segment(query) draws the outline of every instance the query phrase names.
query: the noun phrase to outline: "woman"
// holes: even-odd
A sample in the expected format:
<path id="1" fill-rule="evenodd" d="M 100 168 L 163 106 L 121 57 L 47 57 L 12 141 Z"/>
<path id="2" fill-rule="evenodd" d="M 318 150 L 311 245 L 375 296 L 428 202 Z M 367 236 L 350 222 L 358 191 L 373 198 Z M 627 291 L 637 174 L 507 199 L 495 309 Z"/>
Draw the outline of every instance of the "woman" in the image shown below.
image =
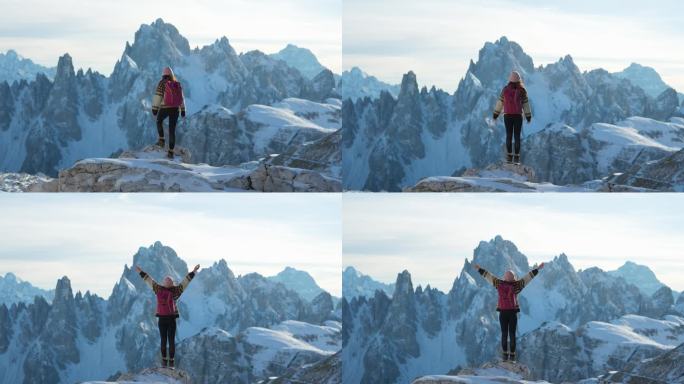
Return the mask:
<path id="1" fill-rule="evenodd" d="M 179 115 L 184 118 L 186 115 L 182 88 L 170 67 L 165 67 L 162 74 L 162 78 L 157 85 L 152 102 L 152 112 L 156 119 L 157 129 L 159 137 L 157 144 L 163 149 L 165 145 L 163 122 L 168 116 L 169 120 L 169 147 L 167 157 L 173 159 L 174 155 L 175 139 L 175 131 Z"/>
<path id="2" fill-rule="evenodd" d="M 505 86 L 501 92 L 493 113 L 493 119 L 496 120 L 503 110 L 506 133 L 507 162 L 510 163 L 520 164 L 520 146 L 523 112 L 529 125 L 532 116 L 527 93 L 520 75 L 517 71 L 512 71 L 509 77 L 509 83 Z M 514 153 L 512 142 L 515 136 L 515 142 Z"/>
<path id="3" fill-rule="evenodd" d="M 156 282 L 137 265 L 136 270 L 147 284 L 151 287 L 155 294 L 157 303 L 156 309 L 156 313 L 161 340 L 161 347 L 162 367 L 174 368 L 176 320 L 179 316 L 178 309 L 176 303 L 199 269 L 201 265 L 197 265 L 187 275 L 179 285 L 175 287 L 173 279 L 169 276 L 164 277 L 163 285 L 160 285 Z M 167 356 L 167 339 L 169 347 Z"/>
<path id="4" fill-rule="evenodd" d="M 528 283 L 538 274 L 539 270 L 544 267 L 544 263 L 541 263 L 538 268 L 533 269 L 520 280 L 516 280 L 514 273 L 510 270 L 505 272 L 503 280 L 496 277 L 481 267 L 477 263 L 472 266 L 489 282 L 497 289 L 498 297 L 497 311 L 499 312 L 499 318 L 502 336 L 502 357 L 503 361 L 516 362 L 516 337 L 517 315 L 520 310 L 518 303 L 517 296 Z M 510 337 L 510 343 L 507 341 Z"/>

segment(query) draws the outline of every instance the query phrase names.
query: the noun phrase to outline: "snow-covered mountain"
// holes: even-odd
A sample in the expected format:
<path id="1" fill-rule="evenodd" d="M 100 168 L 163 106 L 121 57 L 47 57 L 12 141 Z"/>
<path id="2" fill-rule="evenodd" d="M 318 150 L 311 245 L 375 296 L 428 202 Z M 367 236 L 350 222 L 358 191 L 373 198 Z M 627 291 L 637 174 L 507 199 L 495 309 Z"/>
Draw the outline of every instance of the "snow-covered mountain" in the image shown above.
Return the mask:
<path id="1" fill-rule="evenodd" d="M 458 368 L 478 366 L 498 356 L 500 332 L 496 311 L 496 292 L 472 267 L 471 261 L 465 260 L 464 266 L 449 292 L 445 293 L 428 286 L 414 288 L 408 270 L 398 274 L 394 292 L 391 298 L 381 291 L 376 291 L 373 297 L 362 296 L 342 301 L 343 333 L 343 382 L 348 383 L 392 383 L 407 382 L 423 375 L 445 374 Z M 659 319 L 674 312 L 672 292 L 666 287 L 652 296 L 645 295 L 635 285 L 621 277 L 615 277 L 597 268 L 576 271 L 565 254 L 561 254 L 550 261 L 519 297 L 521 312 L 518 324 L 519 335 L 537 332 L 551 322 L 562 324 L 568 331 L 580 334 L 589 322 L 610 322 L 626 315 L 636 315 Z M 502 275 L 505 270 L 511 269 L 519 276 L 531 269 L 527 259 L 511 242 L 498 236 L 487 242 L 482 241 L 474 251 L 472 261 L 487 268 L 496 275 Z M 666 318 L 674 324 L 663 325 L 663 333 L 648 333 L 656 341 L 673 335 L 666 329 L 679 328 L 678 319 Z M 520 347 L 520 355 L 537 356 L 542 364 L 540 352 Z M 602 347 L 599 343 L 585 345 L 586 349 L 598 354 Z M 668 345 L 677 342 L 672 338 Z"/>
<path id="2" fill-rule="evenodd" d="M 317 362 L 339 351 L 341 344 L 341 325 L 334 313 L 330 295 L 323 291 L 317 303 L 310 303 L 293 291 L 256 273 L 235 277 L 225 260 L 221 260 L 199 272 L 179 301 L 181 317 L 178 321 L 176 365 L 191 376 L 193 383 L 213 383 L 226 380 L 238 383 L 249 383 L 284 373 L 290 368 Z M 158 364 L 158 332 L 154 315 L 154 296 L 133 268 L 125 266 L 121 277 L 106 300 L 88 292 L 73 294 L 68 277 L 58 280 L 52 305 L 39 295 L 32 303 L 0 304 L 0 367 L 2 383 L 52 383 L 103 380 L 124 373 L 135 373 Z M 187 265 L 172 249 L 158 242 L 149 247 L 137 250 L 131 265 L 139 265 L 158 281 L 168 274 L 178 281 L 188 272 Z"/>
<path id="3" fill-rule="evenodd" d="M 372 98 L 378 98 L 382 91 L 389 92 L 395 99 L 398 95 L 400 90 L 400 86 L 396 84 L 392 85 L 382 82 L 375 77 L 367 74 L 357 67 L 354 67 L 349 70 L 343 72 L 341 76 L 339 86 L 343 99 L 351 99 L 355 101 L 366 97 Z"/>
<path id="4" fill-rule="evenodd" d="M 666 316 L 661 320 L 635 315 L 626 315 L 609 322 L 593 321 L 587 323 L 575 330 L 556 322 L 549 322 L 522 337 L 519 344 L 521 353 L 520 361 L 528 366 L 534 377 L 554 382 L 573 381 L 591 377 L 596 377 L 609 371 L 619 370 L 663 354 L 684 343 L 684 318 L 679 316 Z"/>
<path id="5" fill-rule="evenodd" d="M 11 49 L 4 53 L 0 53 L 0 83 L 7 82 L 10 84 L 16 81 L 24 80 L 29 81 L 34 80 L 37 74 L 41 73 L 51 79 L 55 77 L 56 68 L 48 68 L 35 63 L 29 59 L 23 57 L 15 51 Z"/>
<path id="6" fill-rule="evenodd" d="M 22 280 L 9 271 L 4 277 L 0 275 L 0 304 L 4 304 L 9 307 L 13 304 L 22 303 L 28 303 L 33 302 L 35 296 L 39 296 L 43 298 L 48 302 L 52 301 L 54 294 L 54 290 L 44 290 L 34 286 L 28 282 Z"/>
<path id="7" fill-rule="evenodd" d="M 649 95 L 654 98 L 660 95 L 662 92 L 671 87 L 666 84 L 654 68 L 641 65 L 637 63 L 632 63 L 622 71 L 613 73 L 617 77 L 625 79 L 640 87 Z"/>
<path id="8" fill-rule="evenodd" d="M 293 151 L 304 144 L 330 135 L 341 127 L 339 100 L 332 71 L 323 70 L 311 80 L 283 61 L 257 51 L 238 54 L 224 37 L 207 46 L 191 49 L 188 42 L 174 26 L 159 19 L 149 25 L 141 25 L 132 44 L 127 43 L 110 77 L 91 71 L 75 70 L 70 56 L 66 54 L 59 59 L 54 81 L 39 73 L 34 81 L 0 82 L 0 169 L 6 172 L 44 173 L 50 176 L 82 159 L 106 157 L 127 150 L 137 150 L 157 141 L 155 123 L 150 112 L 152 96 L 163 66 L 170 65 L 183 85 L 188 117 L 180 121 L 178 129 L 178 144 L 189 148 L 197 160 L 213 165 L 236 165 L 286 151 Z"/>
<path id="9" fill-rule="evenodd" d="M 479 53 L 478 61 L 472 62 L 453 95 L 432 87 L 419 89 L 413 71 L 404 75 L 397 98 L 384 91 L 375 99 L 345 98 L 343 104 L 343 184 L 346 189 L 382 190 L 397 191 L 427 176 L 459 176 L 466 168 L 483 168 L 502 159 L 504 151 L 504 130 L 502 121 L 494 122 L 491 117 L 494 104 L 512 68 L 521 72 L 530 97 L 533 114 L 532 123 L 524 125 L 522 162 L 534 168 L 540 181 L 562 185 L 577 184 L 625 171 L 631 167 L 668 156 L 684 146 L 684 127 L 681 120 L 669 120 L 681 114 L 678 96 L 674 89 L 668 88 L 656 97 L 651 97 L 641 87 L 600 69 L 582 73 L 569 55 L 552 64 L 536 67 L 520 45 L 503 37 L 494 43 L 486 43 Z"/>
<path id="10" fill-rule="evenodd" d="M 288 266 L 284 270 L 273 276 L 268 277 L 269 280 L 283 284 L 286 287 L 298 293 L 303 298 L 310 301 L 323 292 L 323 289 L 319 287 L 309 273 Z"/>
<path id="11" fill-rule="evenodd" d="M 314 78 L 323 71 L 327 69 L 321 64 L 313 53 L 308 49 L 299 47 L 293 44 L 289 44 L 284 48 L 276 53 L 268 55 L 273 58 L 284 61 L 286 63 L 291 67 L 296 68 L 301 74 L 310 79 Z"/>
<path id="12" fill-rule="evenodd" d="M 641 265 L 627 260 L 627 262 L 617 269 L 613 271 L 608 271 L 608 273 L 614 276 L 618 276 L 634 283 L 641 291 L 647 295 L 652 295 L 666 285 L 659 281 L 651 269 L 644 265 Z"/>
<path id="13" fill-rule="evenodd" d="M 386 284 L 375 280 L 371 277 L 363 274 L 351 266 L 349 266 L 344 269 L 342 278 L 343 284 L 343 297 L 350 301 L 355 297 L 365 296 L 366 297 L 374 297 L 376 289 L 382 291 L 390 298 L 394 290 L 394 283 Z"/>

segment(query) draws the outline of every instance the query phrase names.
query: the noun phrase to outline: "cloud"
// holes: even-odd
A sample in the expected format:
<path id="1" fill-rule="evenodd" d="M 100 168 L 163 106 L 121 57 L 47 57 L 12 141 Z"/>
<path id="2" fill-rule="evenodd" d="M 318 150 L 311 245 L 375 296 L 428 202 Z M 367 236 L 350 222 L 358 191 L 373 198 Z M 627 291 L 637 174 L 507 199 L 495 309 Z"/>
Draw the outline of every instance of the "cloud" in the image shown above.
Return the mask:
<path id="1" fill-rule="evenodd" d="M 76 0 L 63 0 L 58 7 L 48 0 L 11 0 L 3 4 L 3 11 L 0 15 L 0 51 L 15 49 L 21 54 L 43 65 L 56 66 L 58 56 L 66 52 L 72 54 L 76 67 L 91 68 L 108 75 L 122 54 L 126 41 L 133 41 L 134 32 L 143 24 L 148 24 L 160 17 L 176 26 L 192 47 L 206 45 L 223 36 L 227 36 L 238 52 L 256 49 L 269 53 L 282 49 L 288 42 L 311 49 L 318 57 L 322 64 L 339 73 L 341 65 L 341 0 L 324 0 L 317 2 L 310 0 L 277 1 L 215 0 L 188 1 L 182 0 L 153 1 L 117 0 L 102 0 L 87 2 Z"/>
<path id="2" fill-rule="evenodd" d="M 69 275 L 76 291 L 89 289 L 107 297 L 122 271 L 124 264 L 130 265 L 133 255 L 140 246 L 146 247 L 158 240 L 174 249 L 189 264 L 199 263 L 206 266 L 224 258 L 237 275 L 255 272 L 268 276 L 290 266 L 310 272 L 323 288 L 336 295 L 340 295 L 341 285 L 341 225 L 339 197 L 326 194 L 309 195 L 287 194 L 263 196 L 255 194 L 177 194 L 170 198 L 162 194 L 118 195 L 4 195 L 0 196 L 0 211 L 4 212 L 0 227 L 4 241 L 0 253 L 0 275 L 10 271 L 43 288 L 52 288 L 59 277 Z"/>
<path id="3" fill-rule="evenodd" d="M 632 7 L 612 1 L 607 2 L 515 1 L 496 0 L 485 3 L 473 1 L 393 1 L 389 8 L 386 1 L 365 1 L 351 0 L 344 2 L 343 47 L 343 68 L 347 69 L 357 66 L 385 81 L 396 83 L 400 81 L 400 75 L 412 69 L 416 72 L 422 85 L 430 86 L 434 84 L 446 90 L 454 89 L 465 73 L 470 59 L 476 60 L 478 51 L 486 41 L 494 41 L 504 35 L 521 44 L 537 65 L 550 63 L 570 53 L 583 71 L 600 67 L 612 71 L 621 70 L 634 61 L 654 67 L 674 88 L 684 89 L 684 52 L 671 49 L 684 37 L 680 24 L 674 15 L 679 13 L 680 5 L 668 0 L 648 9 L 636 3 Z M 389 46 L 372 51 L 372 47 Z"/>
<path id="4" fill-rule="evenodd" d="M 472 253 L 480 241 L 488 241 L 498 234 L 514 242 L 533 263 L 548 260 L 561 253 L 566 253 L 577 270 L 597 266 L 605 270 L 615 269 L 628 260 L 649 266 L 663 282 L 678 290 L 684 289 L 684 284 L 671 273 L 673 266 L 679 264 L 684 241 L 677 230 L 684 223 L 680 206 L 684 197 L 664 195 L 643 196 L 565 195 L 447 195 L 369 196 L 353 194 L 344 196 L 343 266 L 351 265 L 381 281 L 392 282 L 400 270 L 407 269 L 413 274 L 415 284 L 429 284 L 447 291 L 461 269 L 465 258 L 472 258 Z"/>

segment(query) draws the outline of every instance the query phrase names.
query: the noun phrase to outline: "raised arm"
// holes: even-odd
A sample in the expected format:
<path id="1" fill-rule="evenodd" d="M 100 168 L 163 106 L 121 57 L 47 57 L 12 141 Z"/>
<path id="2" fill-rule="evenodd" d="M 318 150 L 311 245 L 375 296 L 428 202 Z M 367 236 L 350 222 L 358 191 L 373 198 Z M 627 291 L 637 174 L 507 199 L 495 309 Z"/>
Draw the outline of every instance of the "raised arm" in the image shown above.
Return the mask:
<path id="1" fill-rule="evenodd" d="M 523 290 L 526 285 L 538 274 L 540 269 L 544 268 L 544 263 L 540 263 L 539 267 L 533 269 L 519 280 L 518 279 L 515 283 L 515 292 L 518 293 Z"/>
<path id="2" fill-rule="evenodd" d="M 192 280 L 199 269 L 201 265 L 196 265 L 192 271 L 188 273 L 177 288 L 177 293 L 176 291 L 177 296 L 180 296 L 184 291 Z"/>
<path id="3" fill-rule="evenodd" d="M 472 265 L 478 272 L 482 277 L 495 287 L 499 287 L 498 286 L 501 281 L 501 280 L 477 264 Z"/>
<path id="4" fill-rule="evenodd" d="M 156 293 L 157 293 L 159 287 L 158 283 L 138 266 L 135 266 L 136 270 L 140 275 L 144 282 Z"/>

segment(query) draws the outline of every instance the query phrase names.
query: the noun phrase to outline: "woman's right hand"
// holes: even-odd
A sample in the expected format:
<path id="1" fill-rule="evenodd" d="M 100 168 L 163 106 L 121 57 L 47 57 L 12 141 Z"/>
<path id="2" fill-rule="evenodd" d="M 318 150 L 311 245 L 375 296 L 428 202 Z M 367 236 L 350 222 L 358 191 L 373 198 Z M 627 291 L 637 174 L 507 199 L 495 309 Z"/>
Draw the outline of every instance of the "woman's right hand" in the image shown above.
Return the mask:
<path id="1" fill-rule="evenodd" d="M 143 270 L 137 265 L 135 267 L 135 268 L 138 273 L 139 273 Z"/>
<path id="2" fill-rule="evenodd" d="M 473 264 L 473 267 L 477 270 L 479 271 L 480 267 L 479 264 L 475 264 L 477 263 Z"/>

